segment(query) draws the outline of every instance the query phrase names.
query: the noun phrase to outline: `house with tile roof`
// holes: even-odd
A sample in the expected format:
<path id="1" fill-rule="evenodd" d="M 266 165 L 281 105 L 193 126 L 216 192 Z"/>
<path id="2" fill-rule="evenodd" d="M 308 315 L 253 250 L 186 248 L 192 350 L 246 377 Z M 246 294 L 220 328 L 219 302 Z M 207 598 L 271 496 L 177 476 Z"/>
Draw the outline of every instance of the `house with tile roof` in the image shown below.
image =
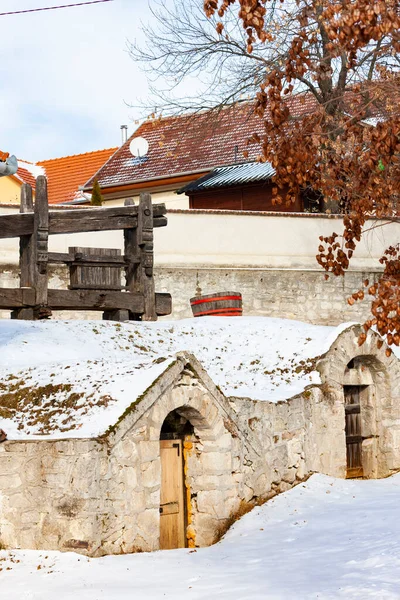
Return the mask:
<path id="1" fill-rule="evenodd" d="M 84 195 L 80 189 L 83 185 L 115 152 L 118 148 L 110 148 L 76 155 L 46 160 L 35 163 L 18 159 L 18 170 L 16 174 L 0 178 L 0 205 L 14 206 L 19 204 L 22 183 L 26 183 L 32 186 L 34 195 L 36 179 L 38 175 L 45 175 L 48 180 L 48 186 L 49 204 L 77 204 L 90 202 L 90 195 Z"/>
<path id="2" fill-rule="evenodd" d="M 86 153 L 63 157 L 40 161 L 36 164 L 43 168 L 48 179 L 48 186 L 49 204 L 82 203 L 90 202 L 90 194 L 84 195 L 80 189 L 86 181 L 94 175 L 100 168 L 115 152 L 118 148 L 110 148 Z"/>
<path id="3" fill-rule="evenodd" d="M 260 177 L 260 167 L 256 166 L 261 147 L 260 142 L 264 129 L 263 121 L 254 112 L 252 103 L 245 102 L 220 109 L 219 113 L 212 111 L 146 120 L 83 187 L 84 193 L 91 193 L 95 177 L 99 182 L 104 200 L 112 204 L 123 204 L 124 199 L 139 196 L 140 192 L 151 192 L 154 202 L 165 202 L 168 208 L 223 208 L 245 210 L 272 210 L 271 197 L 271 168 L 266 165 L 265 175 Z M 248 163 L 250 172 L 257 170 L 257 178 L 247 183 L 257 186 L 259 199 L 254 207 L 248 209 L 239 199 L 231 205 L 226 199 L 221 200 L 222 194 L 219 185 L 217 203 L 193 202 L 186 193 L 185 187 L 213 172 L 215 168 L 243 166 Z M 292 114 L 302 116 L 313 109 L 314 103 L 309 95 L 292 99 Z M 134 157 L 130 150 L 130 144 L 136 137 L 142 137 L 148 142 L 149 148 L 147 155 L 141 158 Z M 242 182 L 237 183 L 230 181 L 226 187 L 228 195 L 232 196 L 232 187 L 243 187 Z M 302 210 L 300 200 L 299 205 L 288 209 Z M 185 193 L 177 195 L 178 189 Z"/>
<path id="4" fill-rule="evenodd" d="M 95 176 L 100 185 L 104 200 L 111 204 L 120 205 L 127 198 L 137 198 L 141 192 L 151 192 L 154 202 L 165 202 L 168 209 L 209 209 L 292 212 L 320 212 L 321 197 L 310 189 L 304 190 L 294 204 L 273 205 L 272 185 L 271 178 L 274 173 L 270 164 L 259 164 L 258 159 L 261 153 L 261 140 L 265 131 L 264 120 L 254 113 L 254 102 L 244 101 L 221 109 L 146 120 L 100 169 Z M 312 94 L 306 91 L 286 100 L 292 119 L 299 119 L 316 111 L 317 101 Z M 146 156 L 139 158 L 132 155 L 130 145 L 134 138 L 144 138 L 148 143 L 149 148 Z M 91 193 L 94 180 L 93 176 L 83 187 L 84 193 Z M 376 119 L 371 119 L 366 125 L 373 125 Z M 349 92 L 346 99 L 351 100 L 354 96 Z M 383 110 L 374 108 L 378 116 Z M 348 111 L 352 110 L 350 101 Z"/>
<path id="5" fill-rule="evenodd" d="M 36 176 L 45 174 L 44 168 L 31 162 L 20 160 L 18 160 L 18 168 L 17 173 L 0 178 L 0 205 L 5 205 L 10 206 L 15 205 L 19 205 L 20 199 L 21 187 L 23 183 L 31 184 L 34 191 L 35 186 Z"/>

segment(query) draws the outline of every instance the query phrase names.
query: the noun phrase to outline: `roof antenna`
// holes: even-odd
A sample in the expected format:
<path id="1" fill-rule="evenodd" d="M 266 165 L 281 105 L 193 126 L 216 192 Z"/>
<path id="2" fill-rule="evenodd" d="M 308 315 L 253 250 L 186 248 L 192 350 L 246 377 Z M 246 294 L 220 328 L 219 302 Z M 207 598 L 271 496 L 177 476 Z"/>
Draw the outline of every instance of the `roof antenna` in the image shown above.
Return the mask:
<path id="1" fill-rule="evenodd" d="M 128 135 L 128 126 L 126 125 L 121 125 L 120 127 L 121 131 L 122 141 L 122 145 L 127 141 Z"/>
<path id="2" fill-rule="evenodd" d="M 234 150 L 234 154 L 235 158 L 234 159 L 235 165 L 237 162 L 239 149 L 238 145 L 235 145 Z"/>

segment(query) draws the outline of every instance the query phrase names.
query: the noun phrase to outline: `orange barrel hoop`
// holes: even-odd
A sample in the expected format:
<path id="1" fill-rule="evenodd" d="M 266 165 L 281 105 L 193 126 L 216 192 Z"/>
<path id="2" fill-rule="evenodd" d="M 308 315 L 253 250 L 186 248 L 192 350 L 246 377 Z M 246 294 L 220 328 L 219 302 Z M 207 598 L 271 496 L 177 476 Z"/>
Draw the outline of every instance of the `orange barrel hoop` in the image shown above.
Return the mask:
<path id="1" fill-rule="evenodd" d="M 194 297 L 190 299 L 191 306 L 194 317 L 209 316 L 242 316 L 242 295 L 237 292 L 231 292 L 223 292 L 198 296 Z"/>

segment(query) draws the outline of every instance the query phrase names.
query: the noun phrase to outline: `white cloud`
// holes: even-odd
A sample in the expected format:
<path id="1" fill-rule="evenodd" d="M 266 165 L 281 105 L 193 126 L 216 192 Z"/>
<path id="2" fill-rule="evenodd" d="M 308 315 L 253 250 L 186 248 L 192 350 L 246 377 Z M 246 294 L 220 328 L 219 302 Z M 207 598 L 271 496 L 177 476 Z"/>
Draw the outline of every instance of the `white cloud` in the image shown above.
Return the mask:
<path id="1" fill-rule="evenodd" d="M 137 111 L 126 106 L 125 102 L 132 103 L 147 95 L 146 77 L 132 61 L 126 51 L 126 40 L 140 37 L 140 20 L 148 17 L 147 3 L 143 0 L 115 0 L 109 3 L 22 15 L 0 17 L 0 37 L 2 41 L 0 68 L 1 95 L 0 100 L 0 149 L 8 151 L 28 160 L 36 160 L 118 145 L 120 141 L 119 126 L 123 123 L 130 125 L 130 132 L 136 127 L 131 120 L 139 116 Z M 55 0 L 2 0 L 0 12 L 56 5 Z M 66 5 L 77 0 L 63 0 Z"/>

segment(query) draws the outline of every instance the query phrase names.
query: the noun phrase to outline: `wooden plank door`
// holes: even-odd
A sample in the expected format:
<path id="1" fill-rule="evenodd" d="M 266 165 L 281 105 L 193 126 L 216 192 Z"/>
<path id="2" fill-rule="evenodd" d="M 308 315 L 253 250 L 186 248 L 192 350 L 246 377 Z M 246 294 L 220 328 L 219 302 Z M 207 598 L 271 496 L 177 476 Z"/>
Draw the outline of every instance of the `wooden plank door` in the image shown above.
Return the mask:
<path id="1" fill-rule="evenodd" d="M 184 489 L 183 469 L 182 440 L 161 440 L 160 445 L 161 467 L 161 488 L 160 511 L 160 549 L 169 549 L 186 547 L 185 522 Z"/>
<path id="2" fill-rule="evenodd" d="M 347 469 L 346 478 L 352 478 L 363 477 L 362 452 L 362 431 L 360 397 L 360 390 L 359 386 L 344 386 L 345 408 L 345 427 L 346 439 L 347 461 Z"/>

